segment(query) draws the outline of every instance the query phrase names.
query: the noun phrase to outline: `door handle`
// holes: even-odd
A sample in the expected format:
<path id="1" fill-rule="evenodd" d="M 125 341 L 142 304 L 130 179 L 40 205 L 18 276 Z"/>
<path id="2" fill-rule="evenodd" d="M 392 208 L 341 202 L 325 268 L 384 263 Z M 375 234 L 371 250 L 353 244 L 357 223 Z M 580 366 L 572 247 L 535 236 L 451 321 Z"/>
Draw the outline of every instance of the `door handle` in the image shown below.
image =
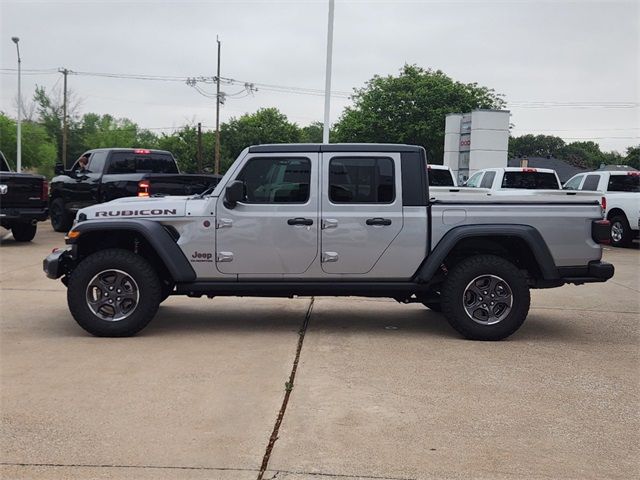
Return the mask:
<path id="1" fill-rule="evenodd" d="M 375 218 L 371 218 L 366 220 L 366 225 L 373 226 L 388 226 L 392 224 L 392 223 L 391 219 L 377 217 Z"/>
<path id="2" fill-rule="evenodd" d="M 298 218 L 292 218 L 287 220 L 287 224 L 290 225 L 300 225 L 309 226 L 313 225 L 313 220 L 311 219 L 300 217 L 296 217 Z"/>

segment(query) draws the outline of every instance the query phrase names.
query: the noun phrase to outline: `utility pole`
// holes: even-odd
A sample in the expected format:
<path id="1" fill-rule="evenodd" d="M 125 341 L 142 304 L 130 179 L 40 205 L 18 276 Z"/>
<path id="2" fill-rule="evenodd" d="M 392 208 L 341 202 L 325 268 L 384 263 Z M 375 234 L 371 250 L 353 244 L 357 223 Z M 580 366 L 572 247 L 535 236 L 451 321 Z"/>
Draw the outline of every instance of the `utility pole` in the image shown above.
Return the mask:
<path id="1" fill-rule="evenodd" d="M 197 130 L 197 163 L 198 173 L 203 173 L 202 140 L 202 124 L 198 121 Z"/>
<path id="2" fill-rule="evenodd" d="M 215 154 L 215 164 L 214 173 L 219 175 L 220 167 L 220 133 L 219 126 L 220 96 L 220 61 L 221 43 L 218 37 L 216 37 L 217 45 L 217 56 L 216 97 L 216 131 Z"/>
<path id="3" fill-rule="evenodd" d="M 12 37 L 12 41 L 16 44 L 17 51 L 18 69 L 18 107 L 17 130 L 16 153 L 16 170 L 19 174 L 22 170 L 21 153 L 21 121 L 22 109 L 21 86 L 21 60 L 19 46 L 19 37 Z"/>
<path id="4" fill-rule="evenodd" d="M 68 71 L 65 67 L 64 69 L 59 69 L 59 72 L 63 74 L 64 78 L 63 87 L 63 120 L 62 143 L 62 163 L 65 169 L 67 168 L 67 135 L 68 137 L 67 128 L 67 79 Z"/>

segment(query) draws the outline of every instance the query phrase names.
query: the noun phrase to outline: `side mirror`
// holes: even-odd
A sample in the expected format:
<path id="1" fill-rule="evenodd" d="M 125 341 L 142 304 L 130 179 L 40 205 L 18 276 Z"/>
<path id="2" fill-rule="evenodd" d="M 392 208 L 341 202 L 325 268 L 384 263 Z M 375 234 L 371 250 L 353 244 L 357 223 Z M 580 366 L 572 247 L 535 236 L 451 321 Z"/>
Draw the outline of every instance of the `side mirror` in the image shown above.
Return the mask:
<path id="1" fill-rule="evenodd" d="M 236 204 L 244 199 L 244 182 L 237 180 L 235 180 L 228 185 L 225 190 L 224 204 L 226 208 L 231 209 L 235 208 Z"/>
<path id="2" fill-rule="evenodd" d="M 64 165 L 61 163 L 56 163 L 54 167 L 54 173 L 57 175 L 61 175 L 65 174 L 65 172 Z"/>

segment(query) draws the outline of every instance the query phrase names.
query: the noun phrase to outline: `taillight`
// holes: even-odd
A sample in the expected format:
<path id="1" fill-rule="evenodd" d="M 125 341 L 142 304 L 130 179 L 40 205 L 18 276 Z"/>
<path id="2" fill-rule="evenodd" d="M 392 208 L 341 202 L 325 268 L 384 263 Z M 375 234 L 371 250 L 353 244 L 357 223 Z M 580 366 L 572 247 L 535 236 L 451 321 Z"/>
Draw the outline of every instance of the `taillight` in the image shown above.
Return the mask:
<path id="1" fill-rule="evenodd" d="M 601 198 L 601 206 L 604 211 L 606 211 L 607 203 L 606 198 L 607 197 L 603 196 Z"/>
<path id="2" fill-rule="evenodd" d="M 43 180 L 41 188 L 41 199 L 42 201 L 46 201 L 48 200 L 49 188 L 48 182 L 45 180 Z"/>
<path id="3" fill-rule="evenodd" d="M 138 191 L 137 196 L 140 197 L 149 197 L 150 195 L 150 184 L 148 180 L 142 180 L 138 182 Z"/>
<path id="4" fill-rule="evenodd" d="M 603 244 L 610 244 L 611 238 L 611 224 L 609 220 L 604 219 L 600 220 L 594 220 L 592 223 L 592 238 L 596 243 Z"/>
<path id="5" fill-rule="evenodd" d="M 135 149 L 134 152 L 136 154 L 149 154 L 150 152 L 150 150 L 146 149 Z"/>

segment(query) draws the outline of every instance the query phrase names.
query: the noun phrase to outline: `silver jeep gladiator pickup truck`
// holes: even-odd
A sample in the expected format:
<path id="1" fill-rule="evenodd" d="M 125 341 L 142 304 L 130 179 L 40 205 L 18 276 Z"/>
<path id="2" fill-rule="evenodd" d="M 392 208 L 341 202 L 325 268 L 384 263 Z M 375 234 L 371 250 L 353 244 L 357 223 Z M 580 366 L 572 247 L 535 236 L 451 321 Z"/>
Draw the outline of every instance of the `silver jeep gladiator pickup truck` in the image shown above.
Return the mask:
<path id="1" fill-rule="evenodd" d="M 284 144 L 252 146 L 243 151 L 213 192 L 184 197 L 124 198 L 80 210 L 66 240 L 68 248 L 55 251 L 44 260 L 44 269 L 49 278 L 61 278 L 67 288 L 68 305 L 75 320 L 87 331 L 98 336 L 130 336 L 142 330 L 155 315 L 160 303 L 170 295 L 290 297 L 298 295 L 388 297 L 403 303 L 419 302 L 436 311 L 442 311 L 453 328 L 469 339 L 498 340 L 513 334 L 526 318 L 530 302 L 530 289 L 605 281 L 613 276 L 614 266 L 601 261 L 601 243 L 608 242 L 610 226 L 604 219 L 598 196 L 502 196 L 498 198 L 448 193 L 430 197 L 425 150 L 418 146 L 375 144 Z"/>

